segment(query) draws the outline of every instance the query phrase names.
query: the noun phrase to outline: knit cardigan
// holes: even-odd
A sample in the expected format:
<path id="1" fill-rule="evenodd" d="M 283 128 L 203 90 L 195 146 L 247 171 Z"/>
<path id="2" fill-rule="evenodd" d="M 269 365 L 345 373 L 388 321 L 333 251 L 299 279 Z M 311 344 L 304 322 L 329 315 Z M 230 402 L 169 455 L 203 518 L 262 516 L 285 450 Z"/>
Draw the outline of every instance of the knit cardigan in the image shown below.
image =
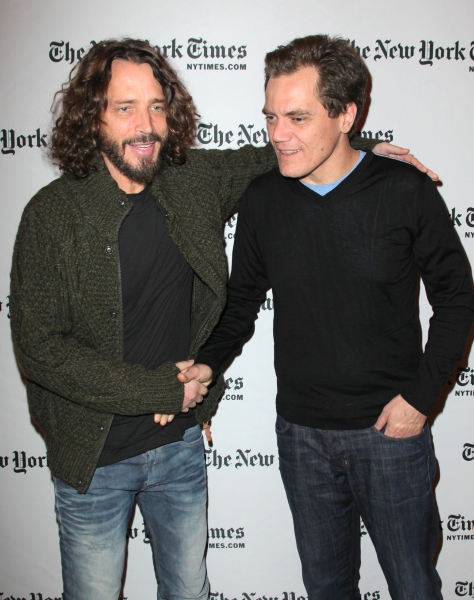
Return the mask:
<path id="1" fill-rule="evenodd" d="M 15 243 L 11 280 L 10 308 L 13 340 L 19 363 L 26 377 L 30 414 L 44 434 L 52 474 L 83 493 L 87 491 L 115 414 L 132 415 L 155 413 L 175 414 L 180 412 L 184 395 L 183 384 L 176 379 L 178 369 L 171 362 L 151 370 L 124 362 L 120 265 L 118 247 L 118 229 L 132 206 L 125 193 L 120 190 L 99 155 L 95 159 L 95 170 L 86 178 L 78 179 L 66 174 L 39 191 L 25 208 Z M 192 303 L 190 357 L 195 357 L 217 323 L 225 305 L 228 273 L 223 236 L 224 221 L 238 208 L 238 201 L 251 180 L 277 165 L 272 147 L 258 148 L 246 146 L 237 151 L 190 150 L 183 166 L 164 166 L 152 183 L 152 192 L 166 216 L 170 235 L 194 271 Z M 221 377 L 195 411 L 200 423 L 209 419 L 224 389 Z M 375 143 L 358 138 L 354 146 L 370 149 Z"/>

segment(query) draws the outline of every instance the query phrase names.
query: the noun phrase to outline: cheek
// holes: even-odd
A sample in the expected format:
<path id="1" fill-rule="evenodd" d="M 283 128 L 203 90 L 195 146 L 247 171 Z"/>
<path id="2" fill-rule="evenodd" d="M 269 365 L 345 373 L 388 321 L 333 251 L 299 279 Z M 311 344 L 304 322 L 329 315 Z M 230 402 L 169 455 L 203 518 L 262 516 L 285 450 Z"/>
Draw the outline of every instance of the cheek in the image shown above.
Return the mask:
<path id="1" fill-rule="evenodd" d="M 153 126 L 155 130 L 157 132 L 162 134 L 167 132 L 168 128 L 167 121 L 165 116 L 156 116 L 153 120 Z"/>
<path id="2" fill-rule="evenodd" d="M 102 129 L 108 136 L 118 140 L 122 139 L 129 136 L 127 135 L 128 129 L 127 124 L 122 121 L 118 120 L 114 121 L 115 120 L 109 120 L 108 124 Z"/>

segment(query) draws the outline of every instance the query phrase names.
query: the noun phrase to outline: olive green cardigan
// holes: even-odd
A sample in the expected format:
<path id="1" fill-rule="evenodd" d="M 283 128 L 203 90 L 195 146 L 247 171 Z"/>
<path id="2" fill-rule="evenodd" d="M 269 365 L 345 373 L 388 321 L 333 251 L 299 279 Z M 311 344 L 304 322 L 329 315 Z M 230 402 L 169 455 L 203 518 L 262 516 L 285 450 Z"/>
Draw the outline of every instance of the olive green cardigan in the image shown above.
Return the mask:
<path id="1" fill-rule="evenodd" d="M 25 208 L 15 244 L 11 280 L 11 321 L 14 345 L 19 363 L 26 376 L 30 414 L 43 432 L 48 451 L 48 461 L 53 474 L 83 493 L 87 491 L 108 433 L 114 414 L 135 415 L 154 413 L 178 414 L 183 402 L 183 385 L 176 379 L 177 369 L 171 362 L 151 370 L 123 362 L 122 308 L 118 234 L 121 223 L 131 209 L 131 203 L 110 175 L 101 157 L 97 155 L 96 170 L 83 180 L 64 175 L 39 191 Z M 189 356 L 194 357 L 217 323 L 226 303 L 227 261 L 224 248 L 223 229 L 226 219 L 237 210 L 239 198 L 251 180 L 277 165 L 272 147 L 259 148 L 246 146 L 238 151 L 190 150 L 185 165 L 172 167 L 165 165 L 152 183 L 152 192 L 167 216 L 169 233 L 194 271 L 191 324 L 191 346 Z M 210 390 L 197 412 L 198 422 L 208 421 L 224 388 L 222 377 Z M 359 149 L 365 140 L 357 139 Z M 375 144 L 369 140 L 366 149 Z"/>

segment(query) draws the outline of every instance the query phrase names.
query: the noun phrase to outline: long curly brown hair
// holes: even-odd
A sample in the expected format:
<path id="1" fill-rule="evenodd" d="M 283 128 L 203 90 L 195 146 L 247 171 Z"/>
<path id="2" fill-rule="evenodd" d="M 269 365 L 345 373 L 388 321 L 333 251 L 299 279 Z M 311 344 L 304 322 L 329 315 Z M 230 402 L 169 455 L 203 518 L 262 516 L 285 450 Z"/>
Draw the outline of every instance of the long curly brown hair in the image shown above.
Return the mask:
<path id="1" fill-rule="evenodd" d="M 55 96 L 53 113 L 58 114 L 53 131 L 51 145 L 51 157 L 63 172 L 72 174 L 79 178 L 86 177 L 94 169 L 92 158 L 98 145 L 99 133 L 103 114 L 107 107 L 107 91 L 111 76 L 112 62 L 117 59 L 126 60 L 139 64 L 149 64 L 156 79 L 162 87 L 166 100 L 166 115 L 169 134 L 163 158 L 170 165 L 184 164 L 186 149 L 192 145 L 195 139 L 197 114 L 192 98 L 164 57 L 146 41 L 131 39 L 106 40 L 94 45 L 70 73 L 69 80 Z"/>

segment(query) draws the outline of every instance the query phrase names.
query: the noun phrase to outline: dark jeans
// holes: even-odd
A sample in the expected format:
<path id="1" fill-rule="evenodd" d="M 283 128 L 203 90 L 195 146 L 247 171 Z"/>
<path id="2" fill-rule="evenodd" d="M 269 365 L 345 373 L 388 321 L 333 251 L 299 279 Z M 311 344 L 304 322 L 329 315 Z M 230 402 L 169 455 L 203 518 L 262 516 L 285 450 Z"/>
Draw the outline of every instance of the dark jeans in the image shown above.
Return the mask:
<path id="1" fill-rule="evenodd" d="M 439 536 L 439 520 L 431 485 L 437 469 L 428 426 L 418 435 L 407 438 L 390 438 L 374 428 L 360 430 L 323 430 L 291 424 L 278 415 L 276 424 L 280 469 L 293 518 L 297 545 L 302 565 L 304 583 L 310 600 L 357 600 L 361 598 L 358 586 L 360 559 L 360 515 L 363 520 L 376 550 L 379 562 L 386 578 L 392 600 L 433 600 L 441 598 L 438 575 L 432 563 Z"/>

